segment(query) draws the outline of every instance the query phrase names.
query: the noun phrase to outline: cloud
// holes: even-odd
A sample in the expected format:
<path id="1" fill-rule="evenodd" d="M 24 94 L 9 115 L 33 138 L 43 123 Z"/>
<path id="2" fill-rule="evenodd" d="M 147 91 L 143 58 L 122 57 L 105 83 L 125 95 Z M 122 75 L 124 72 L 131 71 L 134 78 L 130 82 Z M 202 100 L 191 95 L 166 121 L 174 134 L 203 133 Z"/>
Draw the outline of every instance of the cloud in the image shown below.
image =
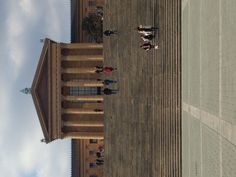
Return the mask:
<path id="1" fill-rule="evenodd" d="M 37 174 L 37 177 L 42 177 L 46 176 L 55 177 L 63 177 L 70 176 L 70 170 L 71 166 L 70 161 L 70 145 L 69 140 L 57 141 L 47 144 L 39 142 L 43 136 L 41 128 L 37 119 L 38 119 L 34 110 L 32 110 L 30 114 L 20 115 L 17 117 L 9 117 L 13 120 L 17 120 L 15 124 L 10 121 L 10 125 L 6 131 L 1 135 L 0 148 L 1 148 L 0 155 L 0 165 L 1 169 L 0 176 L 17 177 L 27 176 L 33 173 Z M 12 113 L 10 116 L 14 116 Z M 26 105 L 28 107 L 32 107 L 27 105 Z"/>
<path id="2" fill-rule="evenodd" d="M 17 14 L 17 11 L 13 11 L 7 18 L 6 25 L 7 32 L 6 33 L 6 45 L 9 57 L 9 61 L 8 65 L 12 68 L 11 69 L 14 73 L 14 77 L 16 78 L 21 68 L 24 61 L 25 57 L 26 50 L 22 47 L 24 46 L 22 43 L 21 37 L 25 31 L 25 26 L 26 26 L 24 22 L 20 16 L 20 14 Z"/>
<path id="3" fill-rule="evenodd" d="M 19 86 L 33 82 L 27 80 L 24 74 L 33 76 L 34 73 L 28 72 L 28 70 L 33 70 L 31 65 L 39 61 L 36 52 L 41 53 L 35 49 L 40 46 L 38 36 L 42 35 L 51 36 L 57 40 L 68 36 L 69 32 L 65 32 L 64 25 L 69 23 L 69 12 L 67 19 L 63 13 L 64 1 L 54 0 L 47 1 L 43 0 L 39 1 L 35 0 L 10 0 L 3 2 L 7 3 L 6 18 L 3 25 L 5 28 L 0 29 L 1 34 L 5 34 L 0 42 L 1 50 L 0 62 L 5 67 L 1 67 L 0 83 L 4 83 L 0 86 L 0 135 L 0 176 L 15 177 L 22 177 L 34 175 L 38 177 L 63 177 L 70 176 L 70 171 L 71 167 L 70 160 L 70 140 L 57 141 L 46 145 L 39 141 L 43 136 L 42 132 L 33 103 L 29 96 L 23 96 L 19 91 Z M 27 66 L 32 68 L 27 70 Z M 40 29 L 37 25 L 40 24 Z"/>
<path id="4" fill-rule="evenodd" d="M 19 2 L 19 6 L 20 6 L 23 12 L 28 17 L 33 18 L 35 17 L 37 13 L 36 8 L 34 2 L 36 1 L 30 0 L 20 0 Z"/>

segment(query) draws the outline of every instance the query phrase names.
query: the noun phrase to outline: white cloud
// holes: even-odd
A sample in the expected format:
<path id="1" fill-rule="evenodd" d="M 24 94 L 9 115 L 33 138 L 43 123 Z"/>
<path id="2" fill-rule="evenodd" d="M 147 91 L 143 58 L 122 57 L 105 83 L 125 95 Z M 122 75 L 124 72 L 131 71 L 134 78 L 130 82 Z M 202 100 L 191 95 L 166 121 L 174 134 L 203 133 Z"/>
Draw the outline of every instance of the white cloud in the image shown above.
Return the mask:
<path id="1" fill-rule="evenodd" d="M 19 3 L 20 6 L 23 12 L 24 13 L 28 16 L 26 17 L 34 18 L 36 15 L 36 10 L 34 2 L 36 1 L 30 0 L 20 0 Z"/>
<path id="2" fill-rule="evenodd" d="M 10 15 L 7 20 L 7 32 L 9 36 L 10 37 L 15 38 L 13 37 L 17 37 L 21 35 L 23 31 L 23 26 L 22 21 L 17 14 L 14 13 L 10 14 Z"/>
<path id="3" fill-rule="evenodd" d="M 61 23 L 62 23 L 60 20 L 60 16 L 56 9 L 55 8 L 55 2 L 51 1 L 48 1 L 47 6 L 48 4 L 47 9 L 48 7 L 47 15 L 51 18 L 47 18 L 46 20 L 46 24 L 47 32 L 48 30 L 49 34 L 52 34 L 52 38 L 56 39 L 60 38 L 61 34 L 61 25 L 62 27 Z M 52 21 L 53 18 L 53 23 Z"/>
<path id="4" fill-rule="evenodd" d="M 5 133 L 7 128 L 9 127 L 9 120 L 10 106 L 9 99 L 10 95 L 8 91 L 9 90 L 7 86 L 7 84 L 5 84 L 4 88 L 2 85 L 0 88 L 0 116 L 1 114 L 0 119 L 0 123 L 1 121 L 0 128 L 0 135 L 3 135 L 1 136 L 6 137 Z M 1 137 L 1 141 L 3 141 L 6 139 L 2 138 Z M 0 149 L 1 147 L 1 142 L 0 144 Z"/>
<path id="5" fill-rule="evenodd" d="M 25 99 L 13 92 L 18 92 L 18 88 L 15 88 L 17 84 L 26 82 L 23 78 L 19 78 L 23 67 L 33 52 L 28 50 L 33 48 L 35 48 L 25 41 L 32 36 L 32 41 L 42 31 L 56 39 L 60 39 L 64 34 L 60 27 L 65 23 L 60 20 L 61 12 L 56 11 L 55 6 L 59 1 L 49 0 L 51 1 L 21 0 L 10 0 L 4 2 L 8 3 L 8 7 L 6 16 L 4 41 L 0 41 L 2 45 L 1 50 L 4 50 L 4 58 L 0 58 L 2 64 L 4 61 L 4 67 L 2 71 L 6 72 L 0 75 L 0 82 L 5 84 L 0 85 L 0 122 L 1 120 L 0 129 L 0 176 L 15 177 L 22 177 L 36 172 L 37 177 L 69 177 L 71 168 L 70 161 L 70 144 L 68 140 L 58 141 L 48 144 L 43 144 L 39 141 L 43 136 L 41 128 L 32 102 L 27 102 L 29 98 Z M 36 29 L 32 24 L 42 24 L 42 29 Z M 40 8 L 36 5 L 40 4 Z M 28 73 L 33 75 L 35 73 Z M 30 30 L 32 33 L 28 33 Z"/>
<path id="6" fill-rule="evenodd" d="M 1 149 L 0 154 L 0 167 L 1 169 L 0 176 L 16 177 L 20 177 L 26 175 L 36 172 L 38 177 L 50 176 L 51 177 L 69 177 L 71 165 L 70 164 L 70 145 L 68 140 L 59 141 L 48 144 L 41 143 L 40 140 L 43 136 L 39 123 L 35 124 L 34 122 L 37 121 L 36 113 L 32 118 L 32 120 L 27 122 L 23 122 L 26 120 L 22 117 L 17 117 L 21 119 L 21 124 L 27 124 L 23 126 L 25 127 L 24 131 L 20 131 L 19 127 L 22 125 L 16 124 L 11 124 L 11 129 L 6 131 L 7 132 L 0 136 L 6 141 L 0 141 L 0 145 Z"/>
<path id="7" fill-rule="evenodd" d="M 12 12 L 14 13 L 9 14 L 6 24 L 7 33 L 6 38 L 7 50 L 8 48 L 9 53 L 8 53 L 10 61 L 9 65 L 14 73 L 14 77 L 16 78 L 21 68 L 25 58 L 25 54 L 26 52 L 23 47 L 24 46 L 19 39 L 20 39 L 25 30 L 25 25 L 21 18 L 20 18 L 19 14 L 16 14 L 16 12 Z"/>

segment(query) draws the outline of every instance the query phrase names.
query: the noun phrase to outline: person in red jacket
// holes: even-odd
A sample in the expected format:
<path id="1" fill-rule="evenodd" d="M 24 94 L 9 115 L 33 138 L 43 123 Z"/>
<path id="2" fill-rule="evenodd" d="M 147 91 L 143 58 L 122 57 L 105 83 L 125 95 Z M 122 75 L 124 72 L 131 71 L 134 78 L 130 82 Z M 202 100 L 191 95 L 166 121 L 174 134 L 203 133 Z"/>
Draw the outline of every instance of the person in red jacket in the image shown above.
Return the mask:
<path id="1" fill-rule="evenodd" d="M 144 50 L 148 51 L 152 49 L 157 49 L 160 47 L 157 45 L 153 45 L 149 42 L 147 42 L 145 43 L 141 45 L 140 44 L 140 48 L 144 49 Z"/>
<path id="2" fill-rule="evenodd" d="M 96 73 L 107 72 L 112 72 L 113 70 L 117 70 L 117 68 L 110 67 L 96 66 Z"/>

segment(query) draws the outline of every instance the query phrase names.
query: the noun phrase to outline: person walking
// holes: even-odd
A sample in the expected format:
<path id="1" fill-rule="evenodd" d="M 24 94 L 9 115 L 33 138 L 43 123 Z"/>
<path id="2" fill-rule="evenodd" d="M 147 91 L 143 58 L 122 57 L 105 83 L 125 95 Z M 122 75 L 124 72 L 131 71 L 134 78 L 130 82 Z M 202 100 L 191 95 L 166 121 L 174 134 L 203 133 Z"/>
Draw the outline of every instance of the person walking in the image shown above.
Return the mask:
<path id="1" fill-rule="evenodd" d="M 98 159 L 96 159 L 96 163 L 95 161 L 96 165 L 98 165 L 99 166 L 104 164 L 104 160 Z"/>
<path id="2" fill-rule="evenodd" d="M 155 36 L 153 34 L 149 34 L 147 35 L 141 34 L 141 39 L 145 42 L 150 42 Z"/>
<path id="3" fill-rule="evenodd" d="M 100 152 L 96 152 L 96 155 L 98 159 L 105 157 L 104 156 L 104 154 Z"/>
<path id="4" fill-rule="evenodd" d="M 99 81 L 103 81 L 101 82 L 105 85 L 109 85 L 115 83 L 117 83 L 117 81 L 113 80 L 104 79 L 106 80 L 98 79 L 96 79 Z"/>
<path id="5" fill-rule="evenodd" d="M 104 94 L 107 95 L 116 94 L 118 91 L 118 89 L 113 89 L 105 88 L 103 91 Z"/>
<path id="6" fill-rule="evenodd" d="M 151 50 L 152 49 L 157 49 L 160 47 L 157 45 L 153 45 L 149 42 L 145 42 L 147 43 L 142 44 L 140 47 L 147 51 Z"/>
<path id="7" fill-rule="evenodd" d="M 111 72 L 118 69 L 116 68 L 110 67 L 96 66 L 97 71 L 96 69 L 97 74 L 98 73 L 103 72 Z"/>
<path id="8" fill-rule="evenodd" d="M 149 25 L 149 26 L 140 25 L 135 29 L 138 31 L 152 32 L 155 32 L 156 31 L 160 29 L 158 27 L 154 27 Z"/>
<path id="9" fill-rule="evenodd" d="M 117 34 L 117 30 L 106 30 L 102 33 L 106 36 L 110 36 L 116 34 Z"/>

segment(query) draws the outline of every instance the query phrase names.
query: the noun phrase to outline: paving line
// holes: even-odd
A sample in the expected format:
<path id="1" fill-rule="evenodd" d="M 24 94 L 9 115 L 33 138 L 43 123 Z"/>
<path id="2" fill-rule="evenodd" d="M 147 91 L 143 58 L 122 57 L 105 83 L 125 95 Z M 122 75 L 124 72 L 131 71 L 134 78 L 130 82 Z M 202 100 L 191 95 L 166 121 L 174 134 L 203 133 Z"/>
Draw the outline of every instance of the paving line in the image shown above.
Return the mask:
<path id="1" fill-rule="evenodd" d="M 200 53 L 199 58 L 200 62 L 199 66 L 200 64 L 200 72 L 201 74 L 202 72 L 202 68 L 201 66 L 202 62 L 201 58 L 202 58 L 201 48 L 202 40 L 202 36 L 201 38 L 202 34 L 201 22 L 202 18 L 202 0 L 200 0 L 200 15 L 199 19 L 200 29 L 199 36 L 200 34 L 200 51 L 199 51 Z M 200 122 L 200 165 L 201 169 L 200 173 L 201 177 L 203 176 L 203 146 L 202 141 L 203 137 L 202 130 L 202 125 Z M 200 97 L 202 93 L 202 75 L 200 74 L 200 84 L 199 82 L 200 88 Z M 200 109 L 202 106 L 202 101 L 200 98 Z"/>
<path id="2" fill-rule="evenodd" d="M 222 13 L 221 0 L 219 0 L 219 117 L 222 118 Z M 219 133 L 219 143 L 220 159 L 220 177 L 224 176 L 223 175 L 222 170 L 223 166 L 222 157 L 222 135 L 221 137 Z M 218 125 L 220 126 L 220 130 L 222 129 L 221 125 L 223 124 Z"/>
<path id="3" fill-rule="evenodd" d="M 224 120 L 219 117 L 212 114 L 187 103 L 183 102 L 183 111 L 187 112 L 188 113 L 196 119 L 197 119 L 202 122 L 201 123 L 205 125 L 217 133 L 223 138 L 225 139 L 233 145 L 236 146 L 236 125 L 234 125 Z"/>

